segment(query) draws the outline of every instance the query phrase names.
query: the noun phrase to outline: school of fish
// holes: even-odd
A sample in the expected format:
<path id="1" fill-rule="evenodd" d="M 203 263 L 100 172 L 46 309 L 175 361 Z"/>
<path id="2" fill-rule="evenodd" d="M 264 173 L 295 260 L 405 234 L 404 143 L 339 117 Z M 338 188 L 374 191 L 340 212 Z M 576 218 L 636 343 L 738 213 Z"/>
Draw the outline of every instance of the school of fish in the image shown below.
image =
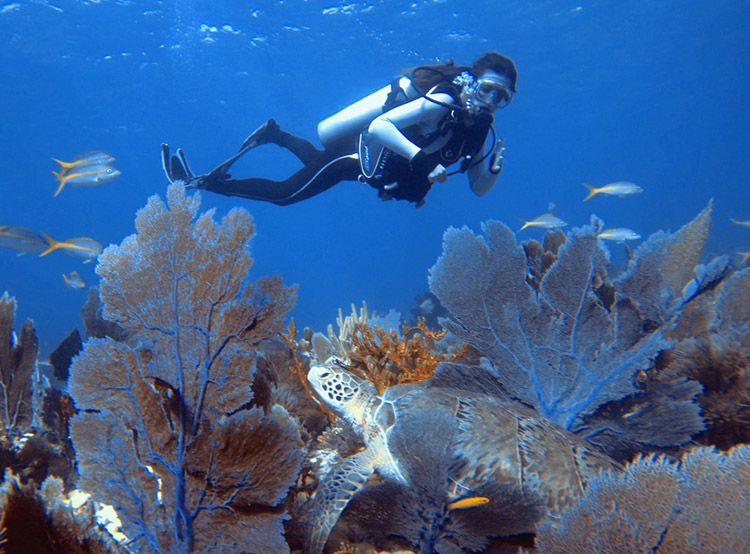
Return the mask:
<path id="1" fill-rule="evenodd" d="M 83 263 L 93 262 L 103 249 L 103 245 L 91 237 L 74 237 L 58 240 L 47 233 L 18 226 L 5 225 L 0 227 L 0 246 L 16 250 L 19 255 L 34 253 L 42 257 L 58 250 L 68 255 L 82 259 Z M 57 196 L 66 184 L 73 186 L 94 186 L 111 181 L 122 173 L 110 164 L 116 160 L 113 155 L 100 151 L 91 151 L 77 156 L 68 162 L 52 158 L 60 167 L 59 172 L 52 171 L 59 183 L 52 197 Z M 64 286 L 73 289 L 82 289 L 86 287 L 86 282 L 78 272 L 72 270 L 68 275 L 62 274 Z"/>
<path id="2" fill-rule="evenodd" d="M 634 183 L 626 181 L 617 181 L 598 187 L 583 182 L 583 186 L 587 188 L 589 192 L 583 201 L 585 202 L 599 194 L 622 197 L 629 196 L 643 192 L 643 189 L 638 185 Z M 554 205 L 550 204 L 550 213 L 546 213 L 529 220 L 522 220 L 523 226 L 518 230 L 521 231 L 529 227 L 537 227 L 545 229 L 554 229 L 563 227 L 568 224 L 554 214 Z M 600 231 L 597 235 L 599 239 L 622 243 L 628 241 L 637 240 L 641 238 L 640 234 L 633 230 L 628 228 L 613 228 Z"/>

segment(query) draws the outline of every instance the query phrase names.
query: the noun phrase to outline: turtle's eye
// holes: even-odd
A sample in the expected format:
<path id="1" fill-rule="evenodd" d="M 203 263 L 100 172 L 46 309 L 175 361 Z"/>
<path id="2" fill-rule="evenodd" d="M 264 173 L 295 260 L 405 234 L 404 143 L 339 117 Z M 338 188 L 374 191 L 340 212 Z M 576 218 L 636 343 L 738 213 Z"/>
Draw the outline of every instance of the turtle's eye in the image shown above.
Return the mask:
<path id="1" fill-rule="evenodd" d="M 319 374 L 319 378 L 324 380 L 330 377 L 330 372 L 326 371 L 323 372 Z"/>

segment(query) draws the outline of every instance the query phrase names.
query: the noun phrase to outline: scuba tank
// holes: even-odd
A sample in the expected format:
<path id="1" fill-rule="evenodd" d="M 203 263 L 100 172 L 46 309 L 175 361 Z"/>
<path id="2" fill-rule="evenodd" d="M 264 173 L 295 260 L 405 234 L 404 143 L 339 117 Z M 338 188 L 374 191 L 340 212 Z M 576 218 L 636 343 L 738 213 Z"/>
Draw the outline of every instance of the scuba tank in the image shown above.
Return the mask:
<path id="1" fill-rule="evenodd" d="M 352 143 L 360 133 L 366 130 L 369 125 L 375 118 L 391 108 L 422 96 L 412 84 L 410 77 L 402 76 L 390 84 L 352 104 L 320 122 L 317 129 L 319 137 L 326 149 L 346 139 L 351 139 Z"/>

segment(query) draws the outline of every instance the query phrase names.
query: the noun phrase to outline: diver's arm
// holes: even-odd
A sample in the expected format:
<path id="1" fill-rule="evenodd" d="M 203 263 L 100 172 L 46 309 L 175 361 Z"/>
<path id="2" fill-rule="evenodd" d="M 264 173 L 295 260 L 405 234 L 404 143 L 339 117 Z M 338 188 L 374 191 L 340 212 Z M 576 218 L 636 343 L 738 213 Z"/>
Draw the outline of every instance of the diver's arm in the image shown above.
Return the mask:
<path id="1" fill-rule="evenodd" d="M 472 191 L 478 196 L 482 196 L 491 190 L 494 186 L 502 169 L 504 159 L 503 155 L 505 151 L 503 139 L 499 139 L 495 145 L 491 144 L 494 139 L 494 135 L 489 133 L 484 146 L 478 155 L 488 151 L 489 148 L 494 148 L 492 152 L 486 159 L 481 161 L 475 165 L 470 166 L 468 173 L 469 183 Z"/>
<path id="2" fill-rule="evenodd" d="M 368 129 L 369 133 L 389 149 L 411 160 L 422 149 L 402 134 L 401 130 L 417 124 L 424 123 L 437 122 L 448 113 L 448 108 L 424 98 L 419 98 L 390 110 L 374 119 Z M 430 96 L 436 100 L 450 104 L 453 100 L 449 94 L 439 93 Z"/>

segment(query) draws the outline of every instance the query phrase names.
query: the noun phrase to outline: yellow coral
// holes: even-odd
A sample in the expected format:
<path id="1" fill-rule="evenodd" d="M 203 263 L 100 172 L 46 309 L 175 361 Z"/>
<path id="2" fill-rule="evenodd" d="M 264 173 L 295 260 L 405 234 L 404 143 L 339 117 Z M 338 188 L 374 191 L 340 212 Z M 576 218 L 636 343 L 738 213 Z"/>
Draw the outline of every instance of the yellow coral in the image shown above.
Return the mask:
<path id="1" fill-rule="evenodd" d="M 453 361 L 466 351 L 466 344 L 457 351 L 450 354 L 435 351 L 435 341 L 444 338 L 446 331 L 432 331 L 428 329 L 423 318 L 419 318 L 416 328 L 403 323 L 402 334 L 400 339 L 396 330 L 385 331 L 377 325 L 371 326 L 362 322 L 357 323 L 350 334 L 351 348 L 349 369 L 358 376 L 372 382 L 379 393 L 392 386 L 398 384 L 423 381 L 433 374 L 438 363 L 446 361 Z"/>

